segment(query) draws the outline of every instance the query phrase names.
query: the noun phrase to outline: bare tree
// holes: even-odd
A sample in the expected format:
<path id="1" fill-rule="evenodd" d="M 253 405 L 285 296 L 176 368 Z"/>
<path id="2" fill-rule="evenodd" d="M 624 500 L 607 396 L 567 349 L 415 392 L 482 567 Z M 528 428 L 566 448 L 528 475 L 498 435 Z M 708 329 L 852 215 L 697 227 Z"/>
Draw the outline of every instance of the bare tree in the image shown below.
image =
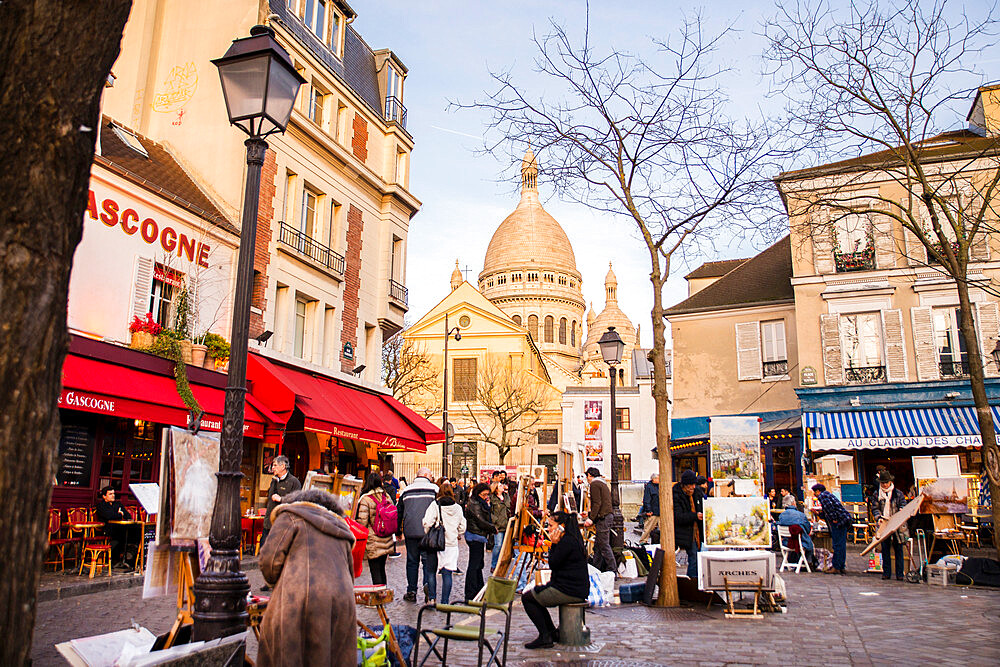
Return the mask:
<path id="1" fill-rule="evenodd" d="M 382 350 L 382 381 L 392 392 L 394 398 L 411 408 L 420 410 L 428 418 L 442 411 L 438 396 L 440 392 L 439 378 L 442 372 L 434 364 L 421 345 L 404 337 L 404 330 L 389 338 L 384 344 Z"/>
<path id="2" fill-rule="evenodd" d="M 46 524 L 59 437 L 58 400 L 61 388 L 61 370 L 68 344 L 66 313 L 69 277 L 74 251 L 81 237 L 91 165 L 100 118 L 100 93 L 120 49 L 120 41 L 131 3 L 127 0 L 13 0 L 0 4 L 0 108 L 0 190 L 11 194 L 0 208 L 0 309 L 4 314 L 0 337 L 0 457 L 18 468 L 0 473 L 0 496 L 16 503 L 18 510 L 0 513 L 0 560 L 6 567 L 0 582 L 1 665 L 28 664 L 42 557 L 46 546 Z"/>
<path id="3" fill-rule="evenodd" d="M 665 492 L 660 494 L 661 546 L 668 555 L 674 553 L 671 469 L 663 290 L 674 260 L 697 256 L 726 230 L 727 238 L 768 230 L 769 224 L 780 219 L 772 187 L 765 176 L 777 151 L 765 124 L 740 122 L 726 115 L 728 101 L 721 87 L 724 71 L 710 63 L 714 53 L 731 34 L 728 29 L 715 36 L 705 34 L 700 15 L 686 20 L 672 40 L 652 42 L 653 54 L 640 56 L 613 49 L 599 53 L 590 43 L 589 22 L 580 44 L 574 42 L 562 27 L 553 23 L 549 35 L 533 39 L 537 52 L 535 67 L 544 95 L 534 96 L 508 72 L 492 73 L 497 88 L 482 100 L 462 106 L 490 113 L 488 153 L 510 151 L 515 158 L 527 141 L 540 153 L 543 168 L 562 197 L 626 220 L 643 241 L 650 259 L 654 382 L 652 391 L 656 408 L 656 437 L 660 474 Z M 675 560 L 665 558 L 660 580 L 659 605 L 678 606 Z"/>
<path id="4" fill-rule="evenodd" d="M 930 267 L 955 281 L 961 314 L 960 332 L 968 357 L 968 373 L 981 433 L 985 467 L 994 499 L 1000 496 L 1000 454 L 984 381 L 984 364 L 991 350 L 981 349 L 970 293 L 970 265 L 988 258 L 989 233 L 997 230 L 997 192 L 1000 181 L 1000 137 L 986 131 L 986 118 L 982 128 L 943 132 L 940 124 L 954 122 L 955 103 L 968 104 L 968 91 L 957 86 L 964 81 L 983 79 L 974 72 L 975 55 L 992 42 L 998 22 L 988 6 L 979 20 L 949 10 L 945 1 L 905 0 L 896 4 L 856 3 L 834 11 L 825 2 L 779 5 L 777 16 L 766 23 L 767 53 L 800 131 L 829 152 L 864 156 L 825 167 L 782 175 L 780 179 L 790 206 L 810 228 L 799 232 L 816 247 L 832 248 L 837 262 L 864 262 L 874 269 L 880 252 L 887 267 L 895 266 L 894 257 L 902 257 L 909 266 Z M 837 239 L 845 232 L 855 232 L 855 246 L 842 249 Z M 1000 503 L 993 502 L 994 523 L 1000 521 Z M 809 188 L 792 185 L 809 177 Z M 903 229 L 901 237 L 892 232 L 896 224 Z M 996 328 L 997 322 L 979 324 Z M 999 552 L 1000 535 L 994 535 Z"/>
<path id="5" fill-rule="evenodd" d="M 525 370 L 510 367 L 507 359 L 497 356 L 490 356 L 476 374 L 476 383 L 473 400 L 466 405 L 466 413 L 483 442 L 496 446 L 501 464 L 513 449 L 528 443 L 533 437 L 544 412 L 549 408 L 549 393 L 552 387 L 533 374 Z"/>

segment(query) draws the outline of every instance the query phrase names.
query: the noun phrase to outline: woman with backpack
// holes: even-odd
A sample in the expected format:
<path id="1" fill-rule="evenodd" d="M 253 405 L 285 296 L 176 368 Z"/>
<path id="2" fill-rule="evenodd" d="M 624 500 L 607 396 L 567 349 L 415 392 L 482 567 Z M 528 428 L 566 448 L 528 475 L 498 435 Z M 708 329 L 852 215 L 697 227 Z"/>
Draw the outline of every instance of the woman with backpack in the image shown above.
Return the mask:
<path id="1" fill-rule="evenodd" d="M 445 534 L 445 549 L 438 554 L 439 573 L 442 581 L 440 604 L 449 604 L 454 572 L 458 571 L 458 546 L 459 536 L 465 532 L 467 525 L 463 509 L 455 499 L 453 488 L 449 480 L 443 479 L 436 500 L 428 506 L 422 521 L 425 531 L 429 531 L 436 526 L 443 525 Z"/>
<path id="2" fill-rule="evenodd" d="M 379 472 L 370 472 L 366 479 L 358 505 L 356 521 L 369 530 L 365 553 L 368 563 L 373 585 L 385 585 L 387 582 L 385 569 L 387 557 L 394 552 L 394 534 L 397 528 L 397 517 L 396 508 L 389 494 L 383 486 L 383 480 Z"/>

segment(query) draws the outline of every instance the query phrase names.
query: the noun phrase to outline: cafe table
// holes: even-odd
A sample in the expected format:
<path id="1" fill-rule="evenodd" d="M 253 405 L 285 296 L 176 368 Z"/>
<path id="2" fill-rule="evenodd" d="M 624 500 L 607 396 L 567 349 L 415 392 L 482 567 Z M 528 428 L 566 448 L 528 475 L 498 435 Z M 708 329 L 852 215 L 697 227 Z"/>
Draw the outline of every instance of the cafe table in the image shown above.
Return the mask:
<path id="1" fill-rule="evenodd" d="M 131 531 L 130 526 L 140 526 L 140 530 L 144 530 L 146 522 L 133 520 L 114 520 L 107 522 L 110 524 L 125 526 L 124 530 L 125 536 L 123 550 L 123 562 L 128 552 L 129 538 Z M 141 553 L 141 546 L 142 538 L 140 533 L 139 543 L 140 548 L 139 550 Z"/>
<path id="2" fill-rule="evenodd" d="M 256 544 L 257 536 L 261 533 L 263 525 L 264 517 L 259 515 L 255 515 L 247 516 L 245 515 L 241 517 L 241 534 L 249 536 L 249 540 L 244 540 L 242 544 L 241 553 L 249 546 L 252 552 Z"/>

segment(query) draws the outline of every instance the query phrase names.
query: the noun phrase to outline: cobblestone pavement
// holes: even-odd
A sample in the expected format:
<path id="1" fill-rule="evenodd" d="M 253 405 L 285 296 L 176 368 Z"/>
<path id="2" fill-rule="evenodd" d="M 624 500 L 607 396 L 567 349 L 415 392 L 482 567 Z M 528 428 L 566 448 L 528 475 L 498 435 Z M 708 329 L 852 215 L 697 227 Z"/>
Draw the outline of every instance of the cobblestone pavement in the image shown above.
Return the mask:
<path id="1" fill-rule="evenodd" d="M 847 576 L 787 573 L 788 614 L 767 614 L 763 620 L 725 619 L 719 608 L 656 609 L 634 604 L 588 610 L 587 618 L 594 644 L 578 649 L 527 650 L 522 645 L 536 636 L 519 603 L 515 605 L 508 659 L 509 664 L 541 665 L 662 665 L 682 663 L 692 665 L 872 665 L 877 664 L 1000 665 L 1000 591 L 980 588 L 939 587 L 882 581 L 877 575 L 851 574 Z M 33 645 L 34 665 L 63 665 L 53 644 L 73 638 L 126 628 L 132 619 L 159 634 L 169 629 L 175 615 L 173 595 L 142 601 L 141 587 L 101 592 L 40 603 Z M 415 625 L 419 605 L 401 601 L 405 586 L 405 557 L 388 560 L 388 575 L 398 598 L 386 608 L 393 623 Z M 476 664 L 472 647 L 450 644 L 449 663 L 456 665 Z M 254 592 L 264 583 L 257 569 L 247 572 Z M 359 619 L 368 622 L 377 619 L 373 610 L 359 609 Z M 457 575 L 454 586 L 455 596 L 463 592 L 464 576 Z M 860 559 L 852 554 L 848 569 L 860 570 Z M 256 645 L 251 638 L 248 654 L 256 654 Z M 358 583 L 370 582 L 367 568 Z"/>

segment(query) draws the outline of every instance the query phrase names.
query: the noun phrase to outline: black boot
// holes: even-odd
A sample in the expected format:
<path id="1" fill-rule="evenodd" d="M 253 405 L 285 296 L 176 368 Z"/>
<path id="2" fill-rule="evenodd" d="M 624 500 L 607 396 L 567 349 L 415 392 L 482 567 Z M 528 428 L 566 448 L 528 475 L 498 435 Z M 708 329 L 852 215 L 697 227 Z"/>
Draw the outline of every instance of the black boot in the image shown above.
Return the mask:
<path id="1" fill-rule="evenodd" d="M 527 643 L 523 646 L 528 649 L 540 649 L 551 648 L 555 645 L 551 636 L 547 633 L 541 634 L 533 641 Z"/>

